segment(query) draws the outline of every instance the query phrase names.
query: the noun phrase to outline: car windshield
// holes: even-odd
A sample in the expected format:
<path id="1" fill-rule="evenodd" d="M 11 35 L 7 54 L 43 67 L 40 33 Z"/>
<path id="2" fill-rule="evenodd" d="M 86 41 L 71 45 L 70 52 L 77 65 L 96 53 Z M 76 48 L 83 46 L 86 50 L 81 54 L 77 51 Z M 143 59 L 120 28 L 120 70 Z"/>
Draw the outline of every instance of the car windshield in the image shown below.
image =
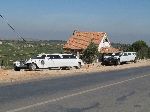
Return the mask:
<path id="1" fill-rule="evenodd" d="M 112 56 L 112 53 L 107 53 L 109 54 L 104 54 L 104 56 Z"/>
<path id="2" fill-rule="evenodd" d="M 120 56 L 120 53 L 107 53 L 109 54 L 104 54 L 104 56 Z"/>
<path id="3" fill-rule="evenodd" d="M 115 53 L 115 56 L 120 56 L 120 53 Z"/>

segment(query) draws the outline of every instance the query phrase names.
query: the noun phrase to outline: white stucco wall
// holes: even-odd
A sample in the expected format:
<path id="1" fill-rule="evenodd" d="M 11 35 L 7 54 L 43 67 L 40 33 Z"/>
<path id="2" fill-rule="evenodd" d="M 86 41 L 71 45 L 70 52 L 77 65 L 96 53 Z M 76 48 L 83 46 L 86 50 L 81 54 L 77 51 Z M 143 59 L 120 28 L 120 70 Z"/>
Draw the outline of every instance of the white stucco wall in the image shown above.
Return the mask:
<path id="1" fill-rule="evenodd" d="M 99 45 L 98 50 L 99 50 L 104 47 L 111 47 L 111 45 L 109 39 L 107 37 L 107 35 L 105 34 L 102 40 Z M 108 40 L 108 42 L 104 42 L 105 38 L 107 38 Z"/>

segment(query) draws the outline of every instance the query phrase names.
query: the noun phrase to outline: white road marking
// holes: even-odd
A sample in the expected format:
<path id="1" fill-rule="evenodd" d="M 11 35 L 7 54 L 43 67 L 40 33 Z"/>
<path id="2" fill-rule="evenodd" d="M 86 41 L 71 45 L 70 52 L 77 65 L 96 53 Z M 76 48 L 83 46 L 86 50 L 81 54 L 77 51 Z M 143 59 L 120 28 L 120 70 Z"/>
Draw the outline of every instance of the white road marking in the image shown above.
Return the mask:
<path id="1" fill-rule="evenodd" d="M 150 76 L 150 73 L 149 75 L 145 75 L 137 77 L 135 77 L 125 80 L 121 81 L 106 85 L 96 87 L 96 88 L 86 90 L 72 94 L 56 98 L 41 102 L 26 106 L 15 109 L 9 110 L 5 112 L 16 112 L 25 110 L 31 108 L 39 106 L 50 103 L 62 100 L 68 98 L 73 97 L 79 95 L 80 95 L 94 91 L 98 90 L 112 86 L 117 85 L 131 81 L 137 79 L 145 77 Z"/>

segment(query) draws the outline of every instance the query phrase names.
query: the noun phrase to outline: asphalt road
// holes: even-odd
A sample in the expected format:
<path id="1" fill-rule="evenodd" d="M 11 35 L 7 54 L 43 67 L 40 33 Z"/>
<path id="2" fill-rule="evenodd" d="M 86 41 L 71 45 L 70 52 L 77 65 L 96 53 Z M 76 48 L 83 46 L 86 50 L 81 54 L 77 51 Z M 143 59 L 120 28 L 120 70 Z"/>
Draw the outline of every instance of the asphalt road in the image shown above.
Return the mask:
<path id="1" fill-rule="evenodd" d="M 74 76 L 54 79 L 50 79 L 30 82 L 26 83 L 6 86 L 0 86 L 0 112 L 150 112 L 150 67 L 143 67 L 139 68 L 134 68 L 126 70 L 117 71 L 109 72 L 96 73 L 86 74 L 78 76 Z"/>

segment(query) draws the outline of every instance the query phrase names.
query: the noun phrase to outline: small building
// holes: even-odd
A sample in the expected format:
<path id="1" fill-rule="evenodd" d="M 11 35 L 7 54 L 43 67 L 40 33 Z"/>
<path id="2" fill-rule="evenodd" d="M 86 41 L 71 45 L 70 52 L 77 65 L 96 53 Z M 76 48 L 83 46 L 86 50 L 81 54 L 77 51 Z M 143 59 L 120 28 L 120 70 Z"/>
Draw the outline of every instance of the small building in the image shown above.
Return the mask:
<path id="1" fill-rule="evenodd" d="M 88 48 L 86 47 L 91 43 L 89 42 L 94 42 L 97 46 L 98 44 L 98 51 L 101 53 L 109 53 L 118 52 L 119 50 L 115 48 L 112 47 L 107 35 L 105 32 L 84 32 L 74 31 L 72 35 L 67 42 L 63 47 L 65 52 L 75 53 L 80 52 L 78 53 L 82 53 L 84 49 Z"/>

